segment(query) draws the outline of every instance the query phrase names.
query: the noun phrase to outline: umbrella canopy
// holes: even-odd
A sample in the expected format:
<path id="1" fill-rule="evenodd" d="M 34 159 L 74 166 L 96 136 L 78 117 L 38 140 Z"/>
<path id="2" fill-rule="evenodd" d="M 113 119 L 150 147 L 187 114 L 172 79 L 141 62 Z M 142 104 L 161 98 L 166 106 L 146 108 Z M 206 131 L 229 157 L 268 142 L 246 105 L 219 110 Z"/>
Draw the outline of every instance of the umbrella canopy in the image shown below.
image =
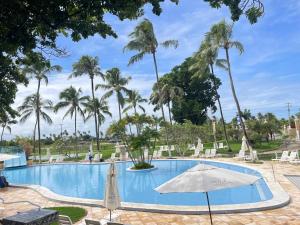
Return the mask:
<path id="1" fill-rule="evenodd" d="M 114 210 L 120 207 L 120 198 L 117 185 L 117 170 L 115 166 L 115 163 L 111 163 L 108 172 L 107 177 L 105 190 L 104 197 L 104 207 L 105 207 L 111 211 L 112 210 Z"/>
<path id="2" fill-rule="evenodd" d="M 15 155 L 4 154 L 0 153 L 0 162 L 12 159 L 17 158 L 19 158 L 19 156 Z"/>
<path id="3" fill-rule="evenodd" d="M 260 178 L 255 176 L 242 173 L 209 165 L 205 164 L 199 164 L 192 168 L 170 180 L 156 188 L 155 190 L 161 193 L 175 193 L 198 192 L 208 192 L 227 188 L 231 188 L 246 185 L 253 184 Z"/>
<path id="4" fill-rule="evenodd" d="M 93 155 L 93 143 L 91 143 L 89 147 L 89 152 L 90 150 L 91 155 Z"/>
<path id="5" fill-rule="evenodd" d="M 246 152 L 248 149 L 247 144 L 247 140 L 245 136 L 242 137 L 242 141 L 241 150 L 242 150 Z"/>

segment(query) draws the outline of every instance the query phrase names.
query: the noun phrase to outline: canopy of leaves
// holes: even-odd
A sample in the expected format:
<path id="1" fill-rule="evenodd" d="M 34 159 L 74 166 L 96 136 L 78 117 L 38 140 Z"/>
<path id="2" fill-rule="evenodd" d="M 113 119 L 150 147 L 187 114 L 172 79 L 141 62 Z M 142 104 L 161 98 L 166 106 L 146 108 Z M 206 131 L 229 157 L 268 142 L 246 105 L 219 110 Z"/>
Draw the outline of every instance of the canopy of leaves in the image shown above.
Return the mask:
<path id="1" fill-rule="evenodd" d="M 211 76 L 208 70 L 202 70 L 205 71 L 202 76 L 195 76 L 199 71 L 190 68 L 193 63 L 194 58 L 187 58 L 181 65 L 174 67 L 170 73 L 164 75 L 161 79 L 163 83 L 167 82 L 172 86 L 180 87 L 183 93 L 176 98 L 173 99 L 172 104 L 172 108 L 173 118 L 176 122 L 183 123 L 185 119 L 190 121 L 194 124 L 203 124 L 206 120 L 207 116 L 206 116 L 208 108 L 211 108 L 214 112 L 216 109 L 215 104 L 216 98 L 216 94 L 211 81 L 210 76 Z M 216 78 L 218 80 L 216 89 L 220 84 L 219 80 Z"/>

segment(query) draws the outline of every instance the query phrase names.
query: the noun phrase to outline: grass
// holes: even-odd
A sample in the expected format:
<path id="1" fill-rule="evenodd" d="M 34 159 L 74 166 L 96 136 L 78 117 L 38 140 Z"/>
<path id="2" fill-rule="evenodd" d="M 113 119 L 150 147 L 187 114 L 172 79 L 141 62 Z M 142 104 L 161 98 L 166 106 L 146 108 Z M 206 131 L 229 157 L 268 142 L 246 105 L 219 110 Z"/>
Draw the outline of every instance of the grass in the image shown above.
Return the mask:
<path id="1" fill-rule="evenodd" d="M 55 210 L 59 212 L 59 215 L 64 215 L 69 216 L 73 224 L 79 221 L 84 217 L 87 215 L 87 211 L 85 209 L 78 207 L 49 207 L 51 208 L 46 208 L 48 209 Z M 57 225 L 59 224 L 57 221 L 56 223 L 52 223 L 51 225 Z"/>

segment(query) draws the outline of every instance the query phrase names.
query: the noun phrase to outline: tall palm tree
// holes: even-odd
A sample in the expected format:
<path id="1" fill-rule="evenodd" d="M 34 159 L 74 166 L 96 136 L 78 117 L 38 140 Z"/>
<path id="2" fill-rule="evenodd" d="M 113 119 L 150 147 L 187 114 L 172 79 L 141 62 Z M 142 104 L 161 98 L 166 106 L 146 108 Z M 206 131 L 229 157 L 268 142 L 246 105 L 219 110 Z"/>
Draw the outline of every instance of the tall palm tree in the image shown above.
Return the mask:
<path id="1" fill-rule="evenodd" d="M 228 140 L 228 136 L 224 117 L 223 112 L 222 105 L 220 100 L 220 96 L 217 89 L 216 77 L 214 71 L 214 66 L 217 61 L 218 52 L 218 48 L 214 45 L 213 47 L 210 38 L 209 34 L 201 44 L 199 51 L 194 55 L 195 60 L 195 64 L 191 66 L 191 69 L 197 69 L 201 71 L 199 75 L 201 76 L 203 71 L 207 69 L 207 65 L 209 67 L 211 75 L 210 77 L 213 85 L 214 91 L 215 91 L 218 104 L 221 117 L 222 125 L 226 143 L 229 151 L 232 151 Z"/>
<path id="2" fill-rule="evenodd" d="M 73 64 L 73 72 L 70 77 L 77 77 L 81 76 L 85 74 L 89 76 L 91 83 L 92 99 L 94 104 L 95 103 L 96 105 L 95 96 L 94 79 L 96 76 L 100 76 L 103 80 L 104 79 L 104 75 L 100 70 L 99 65 L 99 61 L 98 57 L 93 57 L 87 55 L 83 56 L 82 56 L 78 62 Z M 99 136 L 98 128 L 97 113 L 96 106 L 95 104 L 93 108 L 94 110 L 94 114 L 95 131 L 96 135 L 97 149 L 99 153 L 100 151 Z"/>
<path id="3" fill-rule="evenodd" d="M 121 110 L 123 107 L 125 103 L 125 99 L 123 95 L 124 94 L 129 94 L 130 90 L 126 88 L 126 86 L 130 80 L 132 78 L 130 77 L 122 77 L 121 74 L 120 70 L 117 68 L 113 68 L 107 71 L 106 70 L 105 78 L 106 84 L 100 84 L 96 85 L 96 90 L 99 88 L 103 89 L 108 91 L 102 97 L 106 99 L 111 96 L 115 93 L 117 98 L 119 113 L 119 119 L 120 121 L 122 117 L 121 114 Z"/>
<path id="4" fill-rule="evenodd" d="M 101 98 L 100 101 L 97 97 L 93 102 L 93 100 L 89 98 L 88 101 L 83 103 L 84 109 L 84 113 L 88 114 L 87 115 L 85 118 L 85 121 L 89 120 L 90 118 L 94 117 L 95 113 L 94 108 L 96 105 L 97 123 L 98 127 L 97 128 L 99 134 L 101 133 L 100 128 L 100 127 L 103 123 L 105 120 L 105 116 L 107 115 L 111 117 L 112 115 L 110 111 L 109 112 L 109 107 L 107 102 L 105 99 Z M 97 102 L 94 103 L 94 101 L 95 101 Z"/>
<path id="5" fill-rule="evenodd" d="M 44 110 L 49 111 L 53 109 L 53 105 L 51 100 L 44 100 L 39 96 L 36 94 L 32 94 L 34 95 L 27 96 L 24 100 L 22 105 L 18 107 L 18 110 L 21 116 L 20 121 L 20 123 L 23 123 L 32 116 L 35 116 L 35 120 L 36 122 L 34 128 L 33 136 L 34 154 L 35 152 L 35 139 L 36 127 L 38 123 L 38 116 L 42 116 L 41 117 L 46 123 L 52 125 L 52 121 L 51 117 Z M 39 146 L 39 162 L 41 162 L 41 158 L 40 143 Z M 38 137 L 40 142 L 40 134 Z"/>
<path id="6" fill-rule="evenodd" d="M 130 58 L 128 65 L 130 65 L 143 59 L 143 57 L 147 54 L 151 54 L 153 58 L 154 65 L 157 83 L 159 79 L 157 62 L 156 55 L 158 46 L 160 45 L 166 48 L 171 47 L 177 48 L 178 46 L 178 41 L 176 40 L 168 40 L 163 42 L 159 44 L 157 40 L 155 35 L 153 26 L 151 22 L 147 19 L 145 19 L 137 25 L 132 33 L 128 34 L 131 39 L 128 44 L 124 47 L 124 50 L 128 50 L 137 51 L 138 53 Z M 162 115 L 165 121 L 165 118 L 163 106 L 161 106 Z"/>
<path id="7" fill-rule="evenodd" d="M 138 92 L 137 90 L 131 90 L 128 94 L 128 96 L 129 97 L 125 98 L 125 103 L 129 104 L 128 105 L 127 107 L 123 109 L 123 111 L 124 113 L 130 110 L 131 109 L 133 109 L 135 114 L 137 114 L 137 108 L 138 108 L 144 113 L 145 113 L 145 109 L 142 105 L 141 103 L 143 103 L 147 102 L 147 99 L 143 98 L 142 97 Z"/>
<path id="8" fill-rule="evenodd" d="M 77 91 L 73 86 L 70 86 L 70 87 L 64 90 L 59 94 L 59 98 L 61 101 L 57 103 L 54 107 L 54 112 L 58 112 L 60 109 L 64 108 L 69 107 L 64 116 L 63 115 L 63 120 L 66 116 L 70 115 L 71 119 L 72 119 L 74 114 L 74 132 L 76 141 L 77 143 L 77 113 L 79 113 L 84 119 L 84 112 L 82 108 L 84 102 L 88 101 L 88 96 L 81 96 L 82 92 L 83 91 L 79 88 Z M 78 155 L 77 152 L 77 147 L 76 150 L 76 156 Z"/>
<path id="9" fill-rule="evenodd" d="M 0 118 L 0 126 L 2 126 L 1 138 L 1 142 L 3 141 L 3 137 L 4 131 L 5 129 L 9 131 L 11 134 L 11 129 L 10 125 L 16 124 L 17 122 L 16 120 L 12 118 L 6 113 Z"/>
<path id="10" fill-rule="evenodd" d="M 47 75 L 52 72 L 57 71 L 55 72 L 59 72 L 63 69 L 58 65 L 51 66 L 50 61 L 44 59 L 44 57 L 40 54 L 38 54 L 34 61 L 28 65 L 25 65 L 25 66 L 22 70 L 23 73 L 27 75 L 31 78 L 33 78 L 37 80 L 37 88 L 36 92 L 37 98 L 37 108 L 41 107 L 40 106 L 39 99 L 40 101 L 40 91 L 41 83 L 43 80 L 47 86 L 48 82 L 48 78 Z M 41 151 L 40 134 L 40 110 L 37 110 L 37 118 L 38 138 L 38 147 L 39 155 Z"/>
<path id="11" fill-rule="evenodd" d="M 231 68 L 229 53 L 229 49 L 234 48 L 238 50 L 240 54 L 242 54 L 244 50 L 243 46 L 240 42 L 233 40 L 232 39 L 233 28 L 233 24 L 227 24 L 225 20 L 223 20 L 217 24 L 213 25 L 210 30 L 210 31 L 207 35 L 207 37 L 210 41 L 213 47 L 215 47 L 219 49 L 223 49 L 225 50 L 226 58 L 225 60 L 220 61 L 219 65 L 222 65 L 223 69 L 224 67 L 228 73 L 231 89 L 233 96 L 237 109 L 240 122 L 243 132 L 243 133 L 246 138 L 247 145 L 250 151 L 250 152 L 252 156 L 252 150 L 250 146 L 248 137 L 244 122 L 243 121 L 241 108 L 236 93 L 232 75 Z"/>
<path id="12" fill-rule="evenodd" d="M 161 98 L 163 103 L 167 105 L 169 114 L 169 119 L 171 126 L 172 124 L 171 108 L 170 103 L 173 101 L 177 98 L 183 95 L 183 90 L 179 87 L 171 85 L 168 83 L 167 83 L 163 85 L 161 91 Z"/>

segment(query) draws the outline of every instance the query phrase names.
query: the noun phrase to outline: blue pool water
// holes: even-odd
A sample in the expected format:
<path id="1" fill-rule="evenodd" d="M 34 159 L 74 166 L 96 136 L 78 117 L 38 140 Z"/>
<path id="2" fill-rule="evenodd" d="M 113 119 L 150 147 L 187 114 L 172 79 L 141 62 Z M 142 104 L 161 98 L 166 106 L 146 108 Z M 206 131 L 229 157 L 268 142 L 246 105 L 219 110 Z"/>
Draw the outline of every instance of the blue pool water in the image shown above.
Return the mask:
<path id="1" fill-rule="evenodd" d="M 46 187 L 56 193 L 67 196 L 74 197 L 96 199 L 103 199 L 106 176 L 108 168 L 108 164 L 62 164 L 60 165 L 47 165 L 9 169 L 4 170 L 4 174 L 10 183 L 17 184 L 34 184 Z M 171 205 L 207 205 L 204 193 L 182 193 L 160 194 L 153 190 L 156 187 L 201 162 L 194 160 L 162 160 L 152 162 L 158 169 L 150 171 L 143 171 L 134 172 L 125 170 L 132 165 L 130 162 L 123 162 L 117 163 L 118 175 L 118 186 L 122 201 L 128 202 L 141 203 Z M 211 205 L 250 203 L 267 200 L 272 198 L 272 194 L 263 179 L 260 179 L 257 184 L 215 191 L 209 193 Z M 205 163 L 224 168 L 258 176 L 261 177 L 261 174 L 254 170 L 234 165 L 216 162 L 201 161 Z"/>

